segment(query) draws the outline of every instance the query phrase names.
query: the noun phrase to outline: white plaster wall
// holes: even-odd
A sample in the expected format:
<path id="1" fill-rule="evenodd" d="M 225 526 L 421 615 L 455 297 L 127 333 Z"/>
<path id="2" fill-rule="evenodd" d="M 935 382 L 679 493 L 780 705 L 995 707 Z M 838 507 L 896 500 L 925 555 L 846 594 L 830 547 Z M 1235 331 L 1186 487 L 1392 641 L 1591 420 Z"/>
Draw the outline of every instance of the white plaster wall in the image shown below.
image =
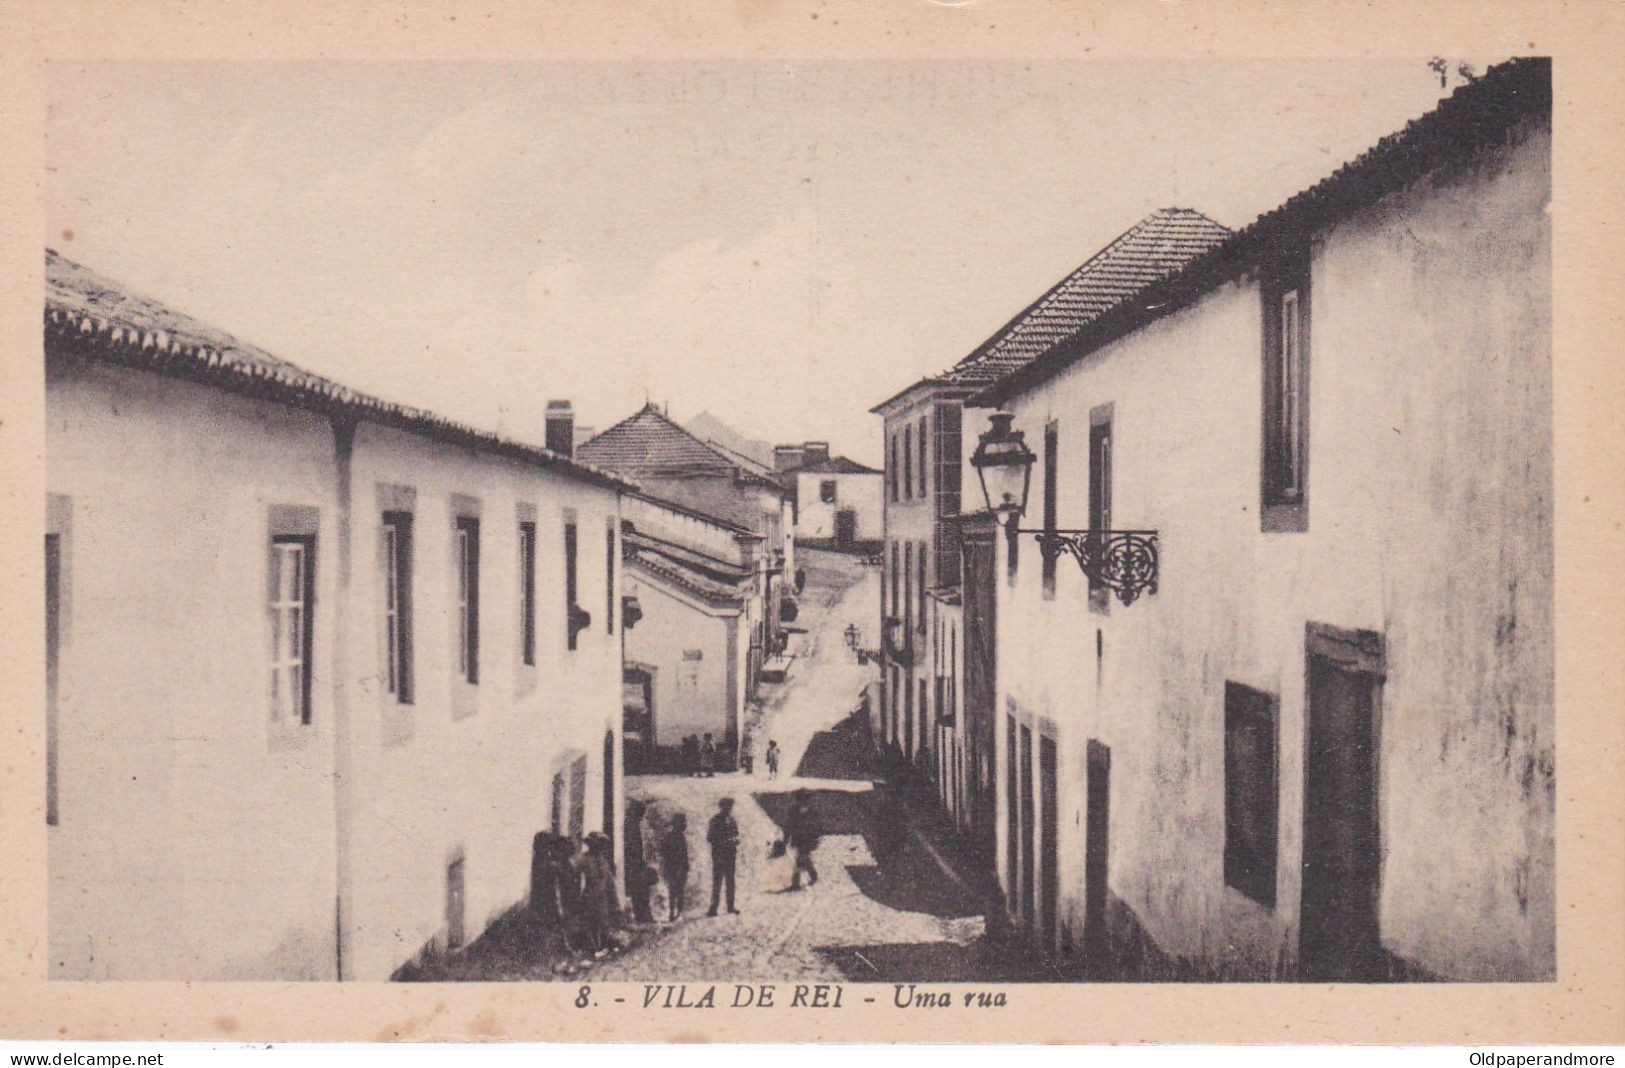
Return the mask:
<path id="1" fill-rule="evenodd" d="M 275 748 L 269 738 L 269 640 L 266 610 L 269 504 L 319 507 L 316 635 L 331 637 L 334 617 L 336 525 L 331 430 L 319 417 L 137 372 L 53 361 L 48 378 L 46 449 L 49 491 L 72 498 L 70 541 L 62 563 L 69 604 L 59 690 L 59 825 L 50 829 L 50 973 L 53 977 L 141 979 L 332 978 L 334 971 L 334 800 L 330 644 L 318 641 L 311 726 L 296 729 L 296 744 Z"/>
<path id="2" fill-rule="evenodd" d="M 1017 587 L 1000 586 L 1000 701 L 1036 724 L 1052 720 L 1061 740 L 1062 922 L 1082 928 L 1083 761 L 1089 737 L 1112 746 L 1111 887 L 1164 950 L 1259 974 L 1280 974 L 1295 962 L 1303 795 L 1305 622 L 1383 631 L 1389 666 L 1381 707 L 1382 935 L 1388 949 L 1434 973 L 1457 979 L 1548 979 L 1554 967 L 1550 312 L 1547 135 L 1538 132 L 1509 155 L 1412 188 L 1320 236 L 1313 258 L 1308 532 L 1259 532 L 1260 299 L 1251 281 L 1224 286 L 1193 306 L 1108 347 L 1011 405 L 1030 442 L 1040 442 L 1046 420 L 1060 420 L 1060 526 L 1086 527 L 1089 409 L 1114 404 L 1114 527 L 1161 531 L 1161 591 L 1130 606 L 1091 611 L 1082 575 L 1063 557 L 1053 602 L 1042 598 L 1036 544 L 1024 539 Z M 1268 691 L 1280 699 L 1280 843 L 1276 909 L 1268 909 L 1223 886 L 1223 684 L 1227 678 Z M 999 725 L 1001 879 L 1006 765 L 1004 722 Z"/>
<path id="3" fill-rule="evenodd" d="M 51 829 L 50 914 L 53 975 L 119 978 L 333 978 L 337 898 L 343 893 L 345 978 L 383 979 L 429 941 L 445 937 L 445 866 L 456 849 L 465 854 L 467 938 L 527 892 L 531 834 L 547 824 L 552 770 L 576 751 L 588 754 L 587 827 L 602 827 L 603 737 L 620 726 L 620 620 L 609 635 L 605 531 L 617 522 L 617 494 L 539 470 L 372 425 L 358 429 L 352 468 L 353 526 L 351 591 L 341 598 L 339 473 L 330 424 L 318 416 L 140 372 L 53 361 L 48 394 L 48 490 L 72 498 L 71 537 L 64 563 L 70 617 L 59 690 L 61 825 Z M 268 734 L 267 514 L 271 504 L 319 507 L 312 724 L 273 744 Z M 382 592 L 376 483 L 415 486 L 415 703 L 385 731 Z M 481 500 L 481 677 L 465 716 L 453 718 L 452 493 Z M 527 673 L 518 666 L 517 500 L 538 506 L 538 666 Z M 579 600 L 594 616 L 575 653 L 564 651 L 562 513 L 574 507 L 580 528 Z M 335 764 L 341 727 L 349 763 Z"/>
<path id="4" fill-rule="evenodd" d="M 742 687 L 734 686 L 734 708 L 728 702 L 730 616 L 701 608 L 697 604 L 670 591 L 663 583 L 640 574 L 634 566 L 627 572 L 627 588 L 638 596 L 644 616 L 626 638 L 626 660 L 654 666 L 654 716 L 656 744 L 666 747 L 680 747 L 684 736 L 711 734 L 719 747 L 724 743 L 729 726 L 739 722 Z M 699 652 L 701 659 L 693 662 L 695 685 L 686 689 L 679 684 L 686 652 Z"/>
<path id="5" fill-rule="evenodd" d="M 857 540 L 872 540 L 882 537 L 883 477 L 880 473 L 864 474 L 857 473 L 833 474 L 801 473 L 796 476 L 799 513 L 795 535 L 805 539 L 833 539 L 835 535 L 835 513 L 843 508 L 855 511 Z M 821 501 L 820 484 L 827 480 L 836 481 L 836 503 L 832 505 Z"/>
<path id="6" fill-rule="evenodd" d="M 352 645 L 362 699 L 355 700 L 356 807 L 351 838 L 354 906 L 353 944 L 346 947 L 357 978 L 384 978 L 428 941 L 444 937 L 446 864 L 457 850 L 464 856 L 467 938 L 527 894 L 532 835 L 549 826 L 552 775 L 579 753 L 587 755 L 586 827 L 602 830 L 604 733 L 621 731 L 621 630 L 618 606 L 613 635 L 606 628 L 606 531 L 618 518 L 615 493 L 487 454 L 429 445 L 411 434 L 365 424 L 358 433 L 354 469 L 358 554 Z M 416 700 L 409 710 L 410 738 L 396 744 L 383 719 L 395 702 L 384 690 L 383 592 L 376 489 L 377 483 L 414 486 Z M 458 662 L 455 634 L 454 493 L 479 500 L 481 516 L 480 678 L 470 714 L 452 714 Z M 520 651 L 518 503 L 534 504 L 537 524 L 536 667 L 524 667 Z M 565 631 L 563 533 L 566 509 L 574 512 L 578 530 L 577 600 L 593 619 L 570 652 Z"/>
<path id="7" fill-rule="evenodd" d="M 726 527 L 634 497 L 626 497 L 623 505 L 625 514 L 639 532 L 691 547 L 706 554 L 737 563 L 743 563 L 744 556 L 738 535 Z"/>

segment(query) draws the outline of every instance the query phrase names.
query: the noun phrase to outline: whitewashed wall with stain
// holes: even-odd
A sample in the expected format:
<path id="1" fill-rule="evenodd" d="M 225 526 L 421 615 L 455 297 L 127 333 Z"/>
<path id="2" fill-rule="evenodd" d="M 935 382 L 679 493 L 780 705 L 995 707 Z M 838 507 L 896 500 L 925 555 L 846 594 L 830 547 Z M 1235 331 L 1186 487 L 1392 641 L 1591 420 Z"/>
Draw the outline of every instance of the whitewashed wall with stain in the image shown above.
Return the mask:
<path id="1" fill-rule="evenodd" d="M 1260 532 L 1260 296 L 1252 279 L 1224 285 L 1191 306 L 1111 344 L 1009 404 L 1035 451 L 1049 419 L 1060 421 L 1060 527 L 1087 527 L 1089 412 L 1113 404 L 1113 526 L 1161 532 L 1161 590 L 1131 605 L 1092 610 L 1076 563 L 1060 559 L 1054 600 L 1042 597 L 1037 544 L 1024 538 L 1015 585 L 999 584 L 999 878 L 1006 846 L 1005 709 L 1060 736 L 1061 923 L 1074 936 L 1083 926 L 1084 753 L 1091 737 L 1112 747 L 1109 883 L 1118 933 L 1136 922 L 1163 951 L 1239 975 L 1289 975 L 1295 966 L 1302 841 L 1306 622 L 1375 630 L 1386 636 L 1387 672 L 1380 712 L 1381 938 L 1388 951 L 1440 977 L 1477 980 L 1549 980 L 1555 967 L 1552 459 L 1549 127 L 1532 128 L 1508 148 L 1419 182 L 1317 235 L 1312 249 L 1308 531 Z M 1279 697 L 1279 851 L 1276 908 L 1268 909 L 1224 885 L 1224 683 L 1228 678 Z M 1041 460 L 1026 526 L 1041 516 Z"/>

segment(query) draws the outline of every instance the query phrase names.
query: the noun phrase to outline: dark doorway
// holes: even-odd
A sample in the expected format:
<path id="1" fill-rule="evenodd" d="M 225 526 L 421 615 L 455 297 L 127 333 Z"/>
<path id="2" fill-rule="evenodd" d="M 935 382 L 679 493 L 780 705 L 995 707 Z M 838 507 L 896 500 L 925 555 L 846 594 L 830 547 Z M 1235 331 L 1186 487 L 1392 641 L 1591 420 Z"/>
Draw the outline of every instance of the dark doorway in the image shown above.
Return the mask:
<path id="1" fill-rule="evenodd" d="M 836 512 L 834 522 L 834 531 L 836 546 L 841 549 L 850 549 L 856 541 L 857 519 L 855 510 L 843 508 Z"/>
<path id="2" fill-rule="evenodd" d="M 616 769 L 614 735 L 612 731 L 606 731 L 603 744 L 603 824 L 604 832 L 611 841 L 612 856 L 617 833 L 617 826 L 615 817 L 616 785 Z"/>
<path id="3" fill-rule="evenodd" d="M 995 850 L 997 793 L 993 778 L 994 749 L 997 735 L 996 702 L 994 527 L 990 522 L 977 525 L 966 523 L 963 544 L 964 602 L 964 733 L 966 752 L 966 788 L 973 848 L 987 868 L 996 870 Z"/>
<path id="4" fill-rule="evenodd" d="M 623 761 L 627 771 L 655 771 L 658 763 L 652 670 L 645 667 L 623 667 Z"/>
<path id="5" fill-rule="evenodd" d="M 1006 771 L 1006 865 L 1007 911 L 1014 916 L 1018 910 L 1019 892 L 1019 843 L 1020 839 L 1019 802 L 1018 729 L 1014 717 L 1007 714 Z"/>
<path id="6" fill-rule="evenodd" d="M 1032 773 L 1033 744 L 1031 727 L 1023 725 L 1020 730 L 1021 794 L 1021 898 L 1022 920 L 1030 936 L 1035 930 L 1035 871 L 1033 841 L 1035 822 L 1035 794 Z"/>
<path id="7" fill-rule="evenodd" d="M 1089 740 L 1087 750 L 1086 774 L 1085 881 L 1085 920 L 1084 941 L 1085 951 L 1091 961 L 1100 962 L 1106 947 L 1106 911 L 1109 847 L 1109 820 L 1111 753 L 1109 747 L 1096 740 Z"/>
<path id="8" fill-rule="evenodd" d="M 1308 654 L 1308 748 L 1306 764 L 1300 953 L 1302 978 L 1318 981 L 1371 981 L 1386 977 L 1378 921 L 1379 837 L 1377 801 L 1376 711 L 1381 682 L 1380 637 L 1369 632 L 1344 632 L 1311 627 Z"/>
<path id="9" fill-rule="evenodd" d="M 1059 891 L 1058 854 L 1058 822 L 1057 745 L 1053 738 L 1041 735 L 1039 758 L 1040 806 L 1041 810 L 1039 820 L 1041 871 L 1039 910 L 1040 943 L 1046 952 L 1053 953 L 1056 947 L 1056 915 Z"/>
<path id="10" fill-rule="evenodd" d="M 61 633 L 61 568 L 60 535 L 48 533 L 45 537 L 45 609 L 47 708 L 46 763 L 46 823 L 50 826 L 58 825 L 58 700 Z"/>
<path id="11" fill-rule="evenodd" d="M 902 754 L 906 763 L 912 763 L 914 755 L 914 719 L 913 697 L 914 689 L 911 673 L 902 678 L 901 684 L 903 689 L 904 702 L 903 713 L 903 747 Z"/>

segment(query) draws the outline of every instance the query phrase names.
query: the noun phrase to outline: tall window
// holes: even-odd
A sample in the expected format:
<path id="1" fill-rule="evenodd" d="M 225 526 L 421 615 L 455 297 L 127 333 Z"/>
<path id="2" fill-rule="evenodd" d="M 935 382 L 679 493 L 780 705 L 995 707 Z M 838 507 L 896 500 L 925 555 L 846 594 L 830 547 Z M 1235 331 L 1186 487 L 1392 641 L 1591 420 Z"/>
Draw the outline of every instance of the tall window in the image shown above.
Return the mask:
<path id="1" fill-rule="evenodd" d="M 894 502 L 899 501 L 899 488 L 900 482 L 898 437 L 895 433 L 889 438 L 888 451 L 888 481 L 890 492 L 890 499 Z"/>
<path id="2" fill-rule="evenodd" d="M 927 574 L 927 554 L 926 543 L 921 542 L 918 547 L 916 556 L 917 578 L 917 623 L 922 634 L 926 630 Z"/>
<path id="3" fill-rule="evenodd" d="M 929 451 L 927 445 L 927 416 L 922 416 L 918 425 L 918 432 L 919 496 L 926 496 L 928 480 L 927 476 Z"/>
<path id="4" fill-rule="evenodd" d="M 908 634 L 913 624 L 913 542 L 904 544 L 903 551 L 903 608 L 904 624 L 903 641 L 909 641 Z"/>
<path id="5" fill-rule="evenodd" d="M 273 535 L 271 543 L 271 596 L 270 609 L 272 634 L 271 681 L 272 720 L 279 725 L 308 725 L 311 721 L 311 690 L 310 665 L 313 649 L 313 623 L 315 538 L 311 535 Z"/>
<path id="6" fill-rule="evenodd" d="M 457 578 L 457 593 L 459 668 L 462 678 L 471 685 L 479 682 L 479 589 L 480 529 L 478 517 L 459 516 L 456 523 L 458 573 Z"/>
<path id="7" fill-rule="evenodd" d="M 523 664 L 533 666 L 536 662 L 536 523 L 529 521 L 521 521 L 518 530 L 520 581 L 520 623 L 521 655 Z"/>
<path id="8" fill-rule="evenodd" d="M 615 615 L 615 584 L 616 538 L 612 520 L 611 526 L 606 530 L 606 624 L 607 632 L 613 634 Z"/>
<path id="9" fill-rule="evenodd" d="M 893 541 L 891 545 L 890 574 L 890 616 L 900 616 L 899 584 L 900 580 L 900 550 L 898 542 Z"/>
<path id="10" fill-rule="evenodd" d="M 1264 905 L 1274 907 L 1276 897 L 1278 780 L 1277 774 L 1276 703 L 1272 695 L 1232 682 L 1225 682 L 1225 823 L 1224 882 Z"/>
<path id="11" fill-rule="evenodd" d="M 1264 530 L 1307 530 L 1306 501 L 1307 477 L 1307 383 L 1309 336 L 1309 277 L 1307 256 L 1301 254 L 1267 274 L 1262 286 L 1264 355 L 1262 510 Z"/>
<path id="12" fill-rule="evenodd" d="M 914 495 L 912 435 L 905 426 L 902 435 L 902 461 L 901 466 L 903 477 L 903 495 L 905 499 L 911 499 Z"/>
<path id="13" fill-rule="evenodd" d="M 1043 525 L 1045 531 L 1052 533 L 1057 529 L 1058 517 L 1058 423 L 1052 420 L 1045 424 L 1043 444 L 1044 452 Z M 1042 554 L 1042 581 L 1044 594 L 1050 597 L 1054 595 L 1055 587 L 1058 552 L 1047 551 Z"/>
<path id="14" fill-rule="evenodd" d="M 577 649 L 582 613 L 577 604 L 577 526 L 573 519 L 568 519 L 564 525 L 563 542 L 565 570 L 565 605 L 567 648 L 573 651 Z"/>
<path id="15" fill-rule="evenodd" d="M 822 503 L 829 504 L 834 504 L 837 500 L 837 480 L 829 479 L 820 481 L 820 499 Z"/>
<path id="16" fill-rule="evenodd" d="M 1089 529 L 1102 539 L 1110 529 L 1112 520 L 1112 429 L 1109 406 L 1102 406 L 1104 411 L 1092 412 L 1090 434 L 1089 510 Z M 1092 604 L 1103 609 L 1107 606 L 1108 589 L 1099 580 L 1091 578 L 1089 585 Z"/>
<path id="17" fill-rule="evenodd" d="M 407 512 L 387 511 L 383 515 L 383 538 L 387 676 L 388 691 L 403 705 L 413 702 L 412 543 L 412 514 Z"/>

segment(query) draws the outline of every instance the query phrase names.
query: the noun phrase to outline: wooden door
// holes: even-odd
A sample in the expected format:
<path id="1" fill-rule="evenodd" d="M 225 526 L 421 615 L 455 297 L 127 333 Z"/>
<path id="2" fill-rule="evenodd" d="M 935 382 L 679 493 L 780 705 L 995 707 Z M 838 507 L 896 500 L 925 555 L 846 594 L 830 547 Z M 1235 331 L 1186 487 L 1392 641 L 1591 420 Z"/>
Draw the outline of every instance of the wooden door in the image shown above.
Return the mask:
<path id="1" fill-rule="evenodd" d="M 1088 744 L 1086 766 L 1085 867 L 1085 950 L 1092 961 L 1099 962 L 1106 945 L 1106 918 L 1109 847 L 1109 825 L 1111 752 L 1108 746 L 1091 739 Z"/>
<path id="2" fill-rule="evenodd" d="M 857 520 L 856 512 L 852 509 L 842 508 L 835 513 L 834 530 L 836 544 L 838 548 L 845 549 L 849 548 L 856 542 Z"/>
<path id="3" fill-rule="evenodd" d="M 1041 877 L 1038 914 L 1040 943 L 1046 951 L 1053 953 L 1056 947 L 1056 917 L 1059 896 L 1058 849 L 1058 828 L 1059 824 L 1057 771 L 1058 757 L 1056 740 L 1047 736 L 1041 736 L 1039 760 L 1040 803 L 1041 809 L 1039 820 Z"/>
<path id="4" fill-rule="evenodd" d="M 963 732 L 966 748 L 966 786 L 973 846 L 987 865 L 994 867 L 997 794 L 994 784 L 993 764 L 997 725 L 995 702 L 996 667 L 995 644 L 995 558 L 992 525 L 967 528 L 963 542 L 964 608 L 964 717 Z"/>
<path id="5" fill-rule="evenodd" d="M 446 903 L 447 949 L 455 949 L 461 947 L 465 940 L 465 884 L 464 857 L 458 856 L 448 864 L 446 878 Z"/>
<path id="6" fill-rule="evenodd" d="M 1035 795 L 1032 768 L 1033 741 L 1031 727 L 1023 725 L 1020 730 L 1021 803 L 1021 890 L 1020 897 L 1023 922 L 1030 936 L 1036 929 L 1034 840 L 1035 826 Z"/>
<path id="7" fill-rule="evenodd" d="M 1308 750 L 1306 767 L 1300 951 L 1300 969 L 1305 979 L 1330 981 L 1375 980 L 1385 977 L 1378 922 L 1379 839 L 1375 713 L 1380 677 L 1356 663 L 1311 652 L 1308 658 Z"/>

